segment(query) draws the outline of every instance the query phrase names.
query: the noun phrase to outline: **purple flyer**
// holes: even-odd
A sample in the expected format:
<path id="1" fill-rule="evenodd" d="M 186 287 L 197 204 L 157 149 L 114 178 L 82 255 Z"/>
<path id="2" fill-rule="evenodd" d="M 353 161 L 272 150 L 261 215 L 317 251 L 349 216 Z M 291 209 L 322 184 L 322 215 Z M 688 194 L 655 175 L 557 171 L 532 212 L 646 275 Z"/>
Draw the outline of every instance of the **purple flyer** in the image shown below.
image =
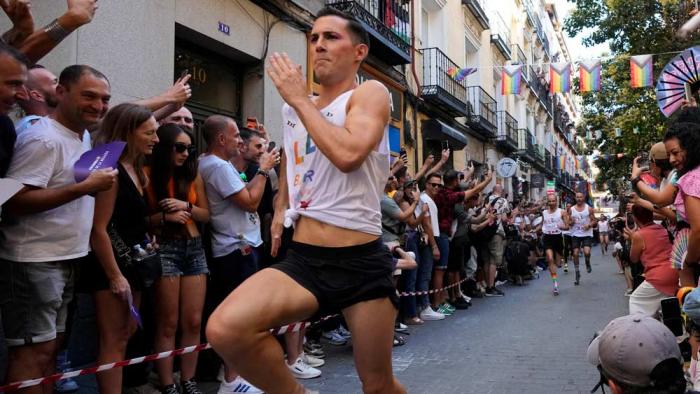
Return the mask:
<path id="1" fill-rule="evenodd" d="M 91 150 L 84 153 L 74 165 L 74 176 L 77 183 L 81 182 L 87 178 L 89 174 L 97 170 L 109 168 L 117 168 L 117 164 L 127 142 L 119 141 L 109 143 L 100 145 Z"/>

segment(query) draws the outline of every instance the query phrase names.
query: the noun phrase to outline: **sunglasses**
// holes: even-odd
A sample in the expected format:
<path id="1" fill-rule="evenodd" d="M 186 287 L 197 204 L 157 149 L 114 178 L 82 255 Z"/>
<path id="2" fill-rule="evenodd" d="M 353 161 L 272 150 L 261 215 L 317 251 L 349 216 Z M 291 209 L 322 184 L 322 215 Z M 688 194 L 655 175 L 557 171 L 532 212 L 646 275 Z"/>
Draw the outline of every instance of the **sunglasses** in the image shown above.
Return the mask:
<path id="1" fill-rule="evenodd" d="M 444 187 L 444 185 L 437 183 L 428 183 L 428 185 L 431 185 L 433 187 L 440 188 Z"/>
<path id="2" fill-rule="evenodd" d="M 173 145 L 175 152 L 179 153 L 183 153 L 186 151 L 190 154 L 194 153 L 196 151 L 196 147 L 192 144 L 188 145 L 184 143 L 178 142 L 177 142 L 173 144 Z"/>

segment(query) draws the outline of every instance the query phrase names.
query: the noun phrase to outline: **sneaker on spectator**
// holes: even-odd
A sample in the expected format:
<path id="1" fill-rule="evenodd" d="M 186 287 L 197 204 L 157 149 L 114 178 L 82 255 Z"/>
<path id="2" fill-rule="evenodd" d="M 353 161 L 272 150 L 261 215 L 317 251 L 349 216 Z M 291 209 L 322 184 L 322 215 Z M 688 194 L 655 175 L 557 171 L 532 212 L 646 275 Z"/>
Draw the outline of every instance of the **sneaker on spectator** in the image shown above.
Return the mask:
<path id="1" fill-rule="evenodd" d="M 495 286 L 501 286 L 508 283 L 508 282 L 507 278 L 506 280 L 502 280 L 496 281 Z"/>
<path id="2" fill-rule="evenodd" d="M 316 346 L 309 345 L 308 346 L 306 342 L 303 347 L 304 352 L 317 358 L 325 358 L 325 354 L 321 346 L 320 345 Z"/>
<path id="3" fill-rule="evenodd" d="M 300 357 L 291 365 L 287 364 L 288 368 L 295 378 L 302 379 L 310 379 L 315 378 L 321 376 L 322 372 L 318 369 L 314 368 L 310 366 L 304 361 L 302 357 Z"/>
<path id="4" fill-rule="evenodd" d="M 160 393 L 163 394 L 180 394 L 180 393 L 176 385 L 177 384 L 172 384 L 161 388 Z"/>
<path id="5" fill-rule="evenodd" d="M 339 333 L 337 329 L 331 331 L 325 332 L 321 335 L 326 339 L 333 345 L 339 346 L 344 345 L 347 343 L 347 338 L 343 336 Z"/>
<path id="6" fill-rule="evenodd" d="M 470 307 L 472 305 L 471 301 L 472 299 L 468 296 L 464 294 L 462 294 L 461 297 L 464 301 L 468 303 Z"/>
<path id="7" fill-rule="evenodd" d="M 397 321 L 395 324 L 395 331 L 397 332 L 404 333 L 408 331 L 408 326 L 405 324 Z"/>
<path id="8" fill-rule="evenodd" d="M 486 289 L 485 296 L 490 297 L 500 297 L 504 296 L 504 292 L 498 289 L 494 286 L 494 287 Z"/>
<path id="9" fill-rule="evenodd" d="M 464 310 L 468 309 L 470 305 L 467 301 L 460 297 L 461 298 L 457 298 L 453 303 L 453 304 L 455 308 L 460 310 Z"/>
<path id="10" fill-rule="evenodd" d="M 203 394 L 198 385 L 197 386 L 197 382 L 192 379 L 191 380 L 183 381 L 181 383 L 182 394 Z"/>
<path id="11" fill-rule="evenodd" d="M 569 271 L 568 262 L 565 262 L 564 265 L 564 273 L 568 273 Z"/>
<path id="12" fill-rule="evenodd" d="M 59 393 L 65 393 L 77 391 L 79 387 L 76 381 L 71 378 L 60 380 L 54 383 L 54 390 Z M 66 350 L 58 353 L 56 361 L 56 367 L 57 371 L 62 372 L 66 372 L 70 371 L 70 362 L 68 359 Z"/>
<path id="13" fill-rule="evenodd" d="M 435 311 L 429 306 L 428 306 L 420 312 L 420 318 L 424 321 L 432 321 L 441 320 L 445 319 L 445 315 L 441 313 Z"/>
<path id="14" fill-rule="evenodd" d="M 451 304 L 449 302 L 445 301 L 441 306 L 442 306 L 452 313 L 453 313 L 456 311 L 456 307 L 455 307 Z"/>
<path id="15" fill-rule="evenodd" d="M 262 394 L 263 391 L 254 386 L 247 381 L 239 376 L 231 382 L 222 381 L 216 394 L 242 393 L 257 394 Z"/>
<path id="16" fill-rule="evenodd" d="M 339 334 L 347 339 L 350 339 L 351 337 L 351 332 L 344 327 L 345 326 L 340 325 L 337 329 L 337 331 Z"/>
<path id="17" fill-rule="evenodd" d="M 312 367 L 317 368 L 322 366 L 326 363 L 323 359 L 315 357 L 311 355 L 304 352 L 301 355 L 301 357 L 306 364 Z"/>

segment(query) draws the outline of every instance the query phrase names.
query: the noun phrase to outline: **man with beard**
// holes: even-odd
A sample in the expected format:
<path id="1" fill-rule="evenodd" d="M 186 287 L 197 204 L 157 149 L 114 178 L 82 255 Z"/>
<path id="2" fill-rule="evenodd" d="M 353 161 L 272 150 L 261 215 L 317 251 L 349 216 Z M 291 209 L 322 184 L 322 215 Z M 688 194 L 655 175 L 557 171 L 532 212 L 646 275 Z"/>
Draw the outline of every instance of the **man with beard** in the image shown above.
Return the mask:
<path id="1" fill-rule="evenodd" d="M 543 212 L 543 218 L 542 231 L 543 235 L 542 242 L 544 247 L 549 270 L 553 284 L 553 295 L 559 295 L 557 276 L 558 263 L 561 259 L 563 247 L 563 241 L 562 230 L 569 228 L 566 224 L 568 220 L 564 211 L 557 207 L 557 198 L 555 194 L 551 193 L 547 195 L 547 208 Z"/>
<path id="2" fill-rule="evenodd" d="M 51 114 L 55 109 L 58 104 L 56 93 L 56 88 L 58 84 L 58 78 L 49 70 L 40 65 L 35 65 L 30 68 L 25 86 L 26 92 L 22 99 L 18 100 L 18 104 L 26 115 L 16 123 L 15 127 L 18 135 L 25 131 L 27 128 L 37 122 L 40 118 Z"/>

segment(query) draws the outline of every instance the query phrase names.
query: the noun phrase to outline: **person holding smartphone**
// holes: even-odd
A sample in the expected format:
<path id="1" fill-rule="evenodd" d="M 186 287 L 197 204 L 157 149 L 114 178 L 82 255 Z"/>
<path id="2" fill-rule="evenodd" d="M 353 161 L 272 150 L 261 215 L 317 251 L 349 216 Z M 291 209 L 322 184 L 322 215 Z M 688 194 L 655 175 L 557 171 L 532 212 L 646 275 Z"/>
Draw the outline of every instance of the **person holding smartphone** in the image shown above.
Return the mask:
<path id="1" fill-rule="evenodd" d="M 678 289 L 679 272 L 671 267 L 668 261 L 672 246 L 666 228 L 653 222 L 653 212 L 640 206 L 633 206 L 631 214 L 627 215 L 632 217 L 633 223 L 627 223 L 624 231 L 631 240 L 630 261 L 633 265 L 640 263 L 644 266 L 644 281 L 632 292 L 629 302 L 629 314 L 641 313 L 655 318 L 661 306 L 661 300 L 668 297 L 673 297 Z"/>

